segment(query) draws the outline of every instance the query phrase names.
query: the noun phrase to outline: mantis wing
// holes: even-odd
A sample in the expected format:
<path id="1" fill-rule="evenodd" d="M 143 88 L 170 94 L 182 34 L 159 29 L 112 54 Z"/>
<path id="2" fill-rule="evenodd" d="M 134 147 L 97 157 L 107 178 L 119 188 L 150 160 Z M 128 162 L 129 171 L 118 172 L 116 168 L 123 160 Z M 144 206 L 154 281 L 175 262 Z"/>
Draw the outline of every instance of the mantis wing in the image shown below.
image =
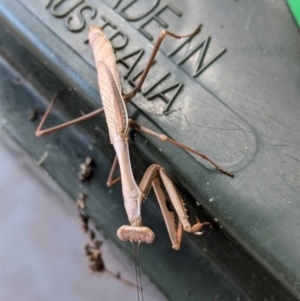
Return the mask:
<path id="1" fill-rule="evenodd" d="M 95 60 L 96 66 L 98 66 L 98 62 L 101 61 L 105 63 L 111 72 L 119 90 L 121 91 L 121 87 L 118 70 L 117 71 L 116 61 L 113 49 L 110 42 L 99 27 L 91 27 L 89 31 L 89 41 L 91 48 L 92 48 Z"/>
<path id="2" fill-rule="evenodd" d="M 99 87 L 106 118 L 111 143 L 113 144 L 115 133 L 123 136 L 123 134 L 127 133 L 128 123 L 127 111 L 122 97 L 119 77 L 114 54 L 110 43 L 106 37 L 99 28 L 91 27 L 89 33 L 89 41 L 92 48 L 97 69 Z"/>

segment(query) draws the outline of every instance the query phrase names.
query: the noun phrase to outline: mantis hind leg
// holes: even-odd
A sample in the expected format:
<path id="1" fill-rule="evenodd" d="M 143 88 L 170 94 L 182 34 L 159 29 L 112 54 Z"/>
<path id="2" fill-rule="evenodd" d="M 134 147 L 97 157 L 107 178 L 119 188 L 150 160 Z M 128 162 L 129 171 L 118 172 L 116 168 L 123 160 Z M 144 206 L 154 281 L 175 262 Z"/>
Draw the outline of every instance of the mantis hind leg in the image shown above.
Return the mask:
<path id="1" fill-rule="evenodd" d="M 42 128 L 54 104 L 57 99 L 61 94 L 65 92 L 66 91 L 62 91 L 54 96 L 51 101 L 46 111 L 39 124 L 35 134 L 39 137 L 46 135 L 65 128 L 70 126 L 81 122 L 91 118 L 100 114 L 105 111 L 103 108 L 98 109 L 90 113 L 80 117 L 64 123 L 47 129 L 42 130 Z"/>
<path id="2" fill-rule="evenodd" d="M 207 156 L 203 153 L 199 152 L 192 148 L 186 145 L 176 141 L 163 134 L 153 131 L 137 123 L 131 119 L 129 119 L 129 126 L 134 129 L 140 131 L 157 138 L 163 141 L 168 142 L 176 146 L 186 150 L 198 156 L 211 163 L 216 169 L 217 170 L 232 178 L 234 177 L 234 174 L 224 169 L 218 165 Z"/>

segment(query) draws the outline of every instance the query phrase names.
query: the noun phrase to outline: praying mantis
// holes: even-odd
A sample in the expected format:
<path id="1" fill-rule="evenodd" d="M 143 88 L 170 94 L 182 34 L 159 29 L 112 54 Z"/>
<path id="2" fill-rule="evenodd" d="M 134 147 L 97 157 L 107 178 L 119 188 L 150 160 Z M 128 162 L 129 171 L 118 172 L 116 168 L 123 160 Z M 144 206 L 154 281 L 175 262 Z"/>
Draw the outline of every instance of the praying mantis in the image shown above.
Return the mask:
<path id="1" fill-rule="evenodd" d="M 144 81 L 150 69 L 160 45 L 166 36 L 170 36 L 177 39 L 193 36 L 202 28 L 200 24 L 193 32 L 187 35 L 178 35 L 166 30 L 161 31 L 147 64 L 135 88 L 128 94 L 122 95 L 121 90 L 121 86 L 114 53 L 111 44 L 99 27 L 91 27 L 89 31 L 89 42 L 93 52 L 98 76 L 98 81 L 103 107 L 85 115 L 54 127 L 42 130 L 42 128 L 58 96 L 57 94 L 50 103 L 36 131 L 38 137 L 51 133 L 83 121 L 105 112 L 105 116 L 108 127 L 110 142 L 114 147 L 116 154 L 108 179 L 107 184 L 109 187 L 121 180 L 125 208 L 130 225 L 123 225 L 117 230 L 117 235 L 120 240 L 124 241 L 152 243 L 155 239 L 155 235 L 151 229 L 142 225 L 141 204 L 148 194 L 152 186 L 156 196 L 165 221 L 172 245 L 172 249 L 179 250 L 182 238 L 183 231 L 196 234 L 199 234 L 199 230 L 206 225 L 210 225 L 209 221 L 201 223 L 199 220 L 192 226 L 189 222 L 184 203 L 174 184 L 163 168 L 157 164 L 153 164 L 146 170 L 139 186 L 137 185 L 133 176 L 129 154 L 128 143 L 129 130 L 134 129 L 184 149 L 208 161 L 219 171 L 233 178 L 233 174 L 220 167 L 205 155 L 197 151 L 162 134 L 153 131 L 135 122 L 127 117 L 126 103 L 130 101 L 141 88 Z M 166 202 L 166 197 L 161 187 L 162 182 L 178 217 L 178 226 L 175 222 L 174 213 L 168 210 Z M 116 169 L 118 164 L 121 176 L 115 179 L 113 176 Z"/>

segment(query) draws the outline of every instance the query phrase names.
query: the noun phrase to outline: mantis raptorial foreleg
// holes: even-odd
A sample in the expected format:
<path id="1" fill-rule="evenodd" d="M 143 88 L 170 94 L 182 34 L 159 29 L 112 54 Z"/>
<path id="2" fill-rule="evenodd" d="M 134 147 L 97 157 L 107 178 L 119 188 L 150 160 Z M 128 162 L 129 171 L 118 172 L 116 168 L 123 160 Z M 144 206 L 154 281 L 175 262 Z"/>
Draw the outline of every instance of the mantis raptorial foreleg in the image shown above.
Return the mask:
<path id="1" fill-rule="evenodd" d="M 205 222 L 201 223 L 199 220 L 196 224 L 192 226 L 189 221 L 186 213 L 186 209 L 183 201 L 174 184 L 165 171 L 160 165 L 152 164 L 146 171 L 139 186 L 142 196 L 141 200 L 144 200 L 147 196 L 152 185 L 161 209 L 172 244 L 172 248 L 179 251 L 182 238 L 183 230 L 190 233 L 201 234 L 199 231 L 203 226 L 211 226 L 210 222 Z M 174 210 L 178 217 L 178 225 L 176 225 L 174 213 L 168 209 L 166 197 L 161 187 L 160 178 L 163 183 L 174 209 Z M 130 228 L 130 226 L 123 225 L 118 231 L 118 237 L 124 240 L 132 239 L 127 232 Z"/>

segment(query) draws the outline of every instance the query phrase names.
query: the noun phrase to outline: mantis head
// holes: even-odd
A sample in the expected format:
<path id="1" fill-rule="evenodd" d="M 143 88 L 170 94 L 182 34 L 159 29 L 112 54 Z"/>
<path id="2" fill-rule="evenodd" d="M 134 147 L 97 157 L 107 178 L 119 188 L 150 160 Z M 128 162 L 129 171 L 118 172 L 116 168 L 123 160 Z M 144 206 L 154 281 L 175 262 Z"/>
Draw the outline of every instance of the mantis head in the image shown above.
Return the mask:
<path id="1" fill-rule="evenodd" d="M 118 230 L 117 233 L 118 238 L 123 241 L 144 242 L 148 244 L 150 244 L 154 241 L 155 237 L 155 235 L 153 231 L 147 227 L 139 226 L 122 225 Z"/>

